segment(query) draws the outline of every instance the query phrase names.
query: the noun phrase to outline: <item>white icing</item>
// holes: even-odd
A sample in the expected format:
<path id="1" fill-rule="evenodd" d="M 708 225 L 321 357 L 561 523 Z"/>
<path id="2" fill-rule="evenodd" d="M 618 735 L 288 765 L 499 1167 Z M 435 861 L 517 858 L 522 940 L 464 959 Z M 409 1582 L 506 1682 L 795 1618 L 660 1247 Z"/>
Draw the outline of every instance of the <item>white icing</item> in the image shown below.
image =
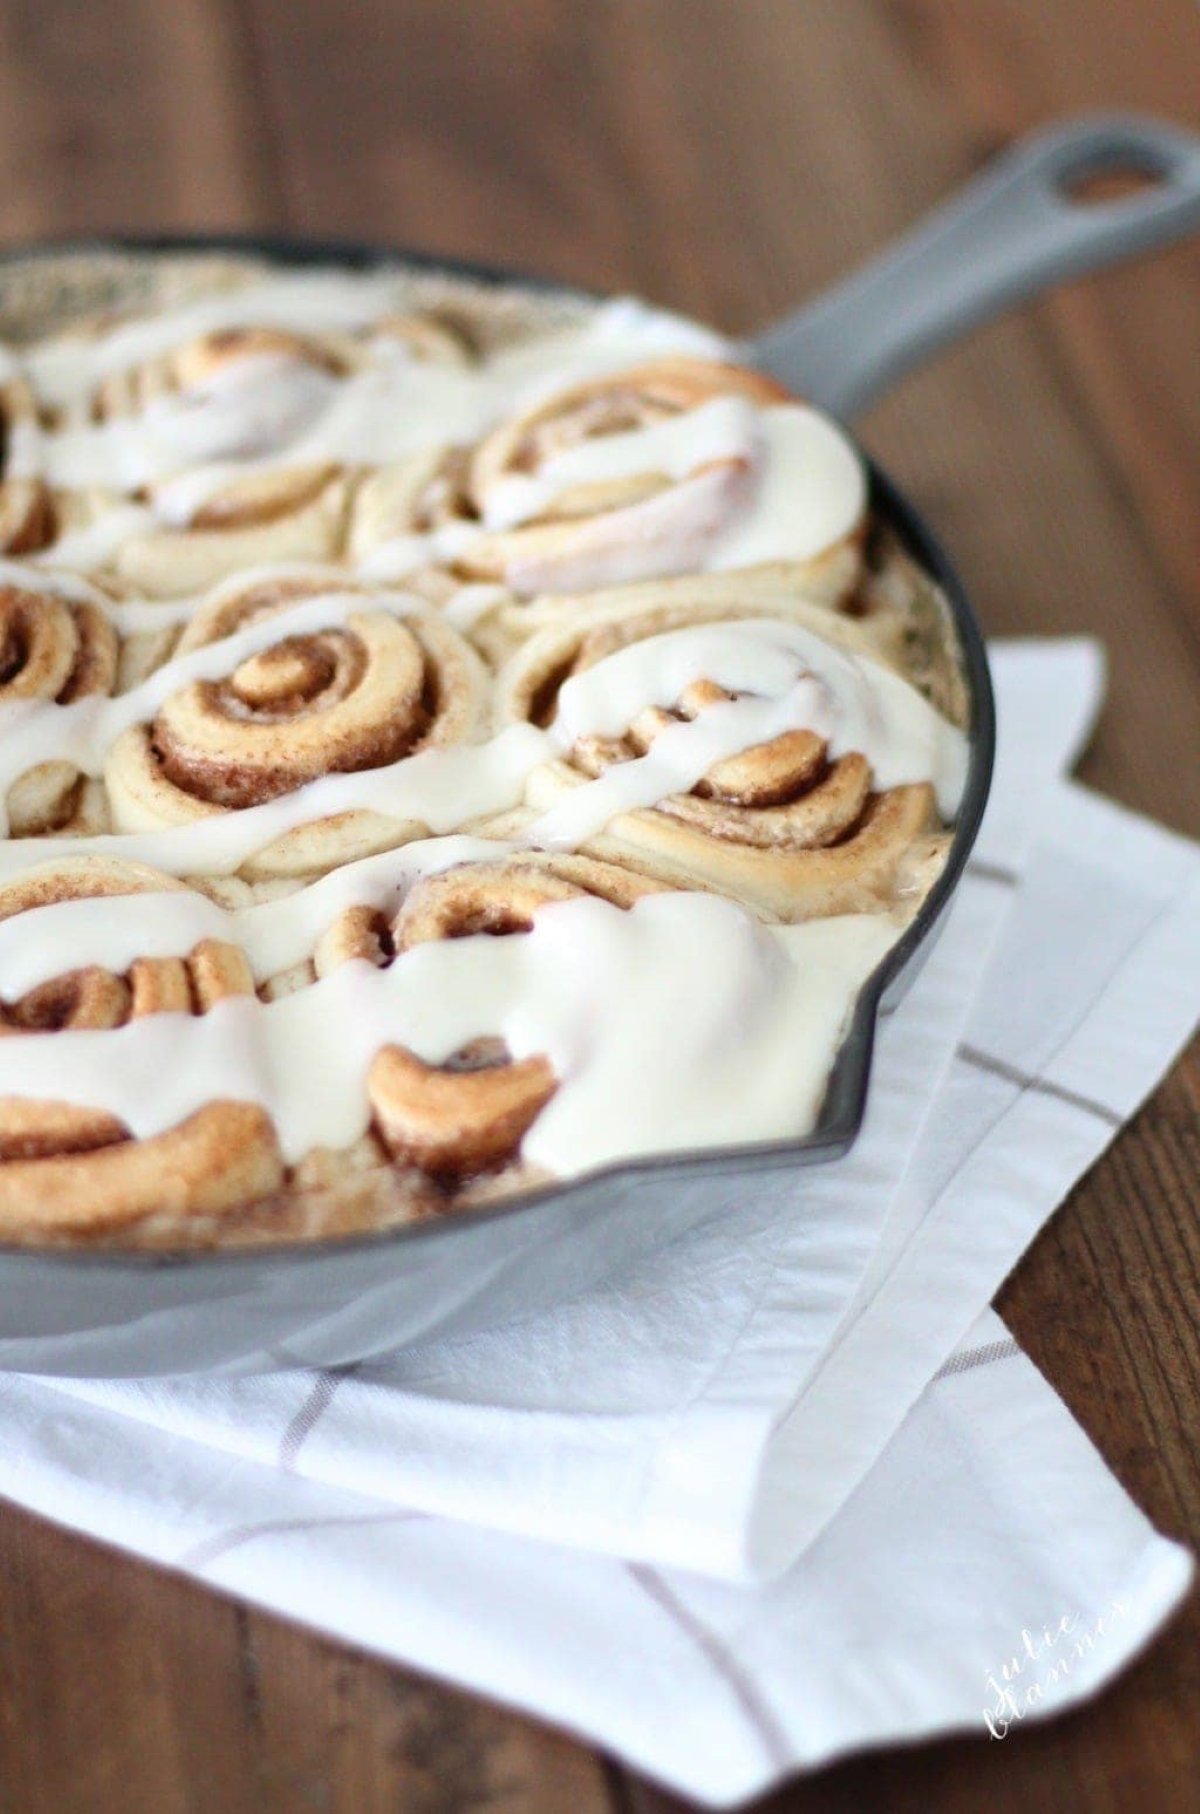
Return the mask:
<path id="1" fill-rule="evenodd" d="M 255 355 L 233 361 L 180 395 L 156 398 L 135 416 L 82 427 L 66 427 L 45 438 L 44 463 L 49 482 L 64 489 L 111 489 L 129 493 L 198 464 L 241 457 L 238 464 L 217 469 L 217 480 L 258 468 L 265 456 L 303 445 L 304 431 L 328 411 L 342 387 L 327 371 L 277 356 Z M 188 521 L 197 503 L 173 510 L 169 490 L 154 499 L 157 512 L 168 521 Z M 186 492 L 188 479 L 176 481 Z"/>
<path id="2" fill-rule="evenodd" d="M 395 305 L 396 284 L 376 275 L 349 276 L 331 271 L 276 275 L 249 286 L 224 291 L 116 325 L 97 338 L 71 336 L 28 349 L 23 361 L 40 397 L 60 408 L 88 394 L 98 381 L 169 352 L 191 339 L 209 333 L 251 324 L 304 334 L 361 328 Z"/>
<path id="3" fill-rule="evenodd" d="M 338 381 L 321 374 L 325 405 L 306 430 L 292 437 L 280 436 L 274 451 L 261 451 L 258 456 L 198 465 L 177 442 L 163 441 L 150 449 L 141 442 L 142 457 L 151 468 L 142 482 L 160 481 L 153 497 L 156 511 L 169 525 L 184 525 L 209 498 L 235 480 L 276 472 L 282 467 L 381 464 L 397 461 L 425 449 L 433 440 L 473 440 L 494 420 L 498 405 L 488 383 L 473 379 L 470 372 L 456 367 L 396 361 L 371 366 Z M 302 376 L 310 369 L 294 361 L 289 374 L 276 382 L 286 397 L 312 390 Z M 212 428 L 214 452 L 223 452 L 222 435 L 232 439 L 237 432 L 237 411 L 219 414 Z M 301 409 L 301 398 L 279 405 L 278 415 Z M 103 428 L 89 431 L 100 444 L 111 430 Z M 106 457 L 102 446 L 96 450 L 100 462 Z M 174 413 L 186 417 L 186 406 Z"/>
<path id="4" fill-rule="evenodd" d="M 425 750 L 385 767 L 346 774 L 331 774 L 262 805 L 216 814 L 180 827 L 98 836 L 83 846 L 118 860 L 141 862 L 175 876 L 231 874 L 260 851 L 296 827 L 349 811 L 373 812 L 397 822 L 421 824 L 438 834 L 454 831 L 466 821 L 505 810 L 520 800 L 527 777 L 547 756 L 551 748 L 544 733 L 528 725 L 513 725 L 484 745 Z M 40 837 L 0 841 L 0 879 L 22 873 L 42 862 L 81 854 L 81 839 L 69 837 Z"/>
<path id="5" fill-rule="evenodd" d="M 516 552 L 505 569 L 507 584 L 522 597 L 546 591 L 574 592 L 701 569 L 706 565 L 715 537 L 747 496 L 754 477 L 749 465 L 724 463 L 696 473 L 642 501 L 613 514 L 581 519 L 571 526 L 571 534 L 551 552 Z"/>
<path id="6" fill-rule="evenodd" d="M 739 697 L 708 707 L 693 720 L 664 729 L 644 756 L 615 765 L 544 814 L 525 834 L 531 842 L 569 848 L 596 834 L 617 814 L 690 790 L 716 762 L 795 729 L 811 729 L 827 741 L 831 759 L 858 750 L 870 760 L 876 789 L 930 781 L 944 817 L 954 816 L 966 776 L 967 750 L 964 734 L 941 717 L 909 682 L 870 658 L 835 648 L 801 626 L 778 618 L 689 627 L 632 643 L 568 679 L 561 688 L 551 734 L 563 752 L 587 735 L 620 736 L 647 705 L 674 706 L 690 683 L 705 677 Z"/>
<path id="7" fill-rule="evenodd" d="M 216 331 L 256 325 L 304 335 L 360 329 L 390 312 L 408 310 L 404 284 L 386 273 L 349 275 L 333 272 L 276 275 L 255 284 L 206 297 L 119 325 L 97 339 L 62 339 L 27 350 L 21 364 L 42 400 L 61 409 L 87 395 L 102 379 L 172 351 L 192 339 Z M 596 372 L 618 369 L 632 354 L 645 359 L 674 352 L 721 357 L 728 344 L 708 329 L 630 298 L 617 298 L 596 309 L 581 327 L 544 335 L 501 352 L 507 366 L 536 379 L 550 369 Z"/>
<path id="8" fill-rule="evenodd" d="M 131 491 L 154 484 L 154 510 L 168 523 L 182 523 L 229 481 L 289 466 L 386 463 L 440 443 L 475 439 L 494 423 L 553 389 L 606 375 L 626 364 L 674 351 L 719 355 L 723 342 L 675 318 L 633 305 L 615 304 L 599 310 L 581 327 L 500 347 L 482 367 L 459 367 L 414 359 L 402 343 L 379 339 L 364 367 L 340 379 L 303 359 L 258 352 L 230 362 L 183 394 L 157 397 L 134 418 L 66 426 L 42 438 L 40 461 L 49 481 L 64 488 Z M 27 357 L 29 372 L 41 397 L 60 406 L 84 400 L 101 378 L 167 351 L 210 329 L 267 325 L 311 333 L 324 327 L 361 328 L 387 307 L 387 284 L 286 278 L 114 329 L 96 341 L 34 348 Z"/>
<path id="9" fill-rule="evenodd" d="M 750 461 L 756 453 L 758 436 L 755 409 L 741 396 L 718 396 L 695 408 L 636 429 L 590 437 L 549 456 L 534 474 L 512 473 L 490 486 L 484 500 L 483 521 L 488 530 L 506 530 L 540 515 L 566 489 L 654 473 L 678 480 L 713 462 L 729 460 Z"/>
<path id="10" fill-rule="evenodd" d="M 33 567 L 14 560 L 0 558 L 0 587 L 10 587 L 27 592 L 57 596 L 73 602 L 90 603 L 108 609 L 110 601 L 82 575 L 64 570 L 56 571 Z"/>
<path id="11" fill-rule="evenodd" d="M 383 583 L 401 579 L 424 566 L 441 563 L 452 564 L 465 554 L 472 543 L 481 538 L 482 528 L 470 522 L 449 522 L 426 534 L 407 534 L 391 538 L 368 552 L 359 562 L 356 570 L 363 579 Z"/>
<path id="12" fill-rule="evenodd" d="M 146 505 L 118 502 L 109 504 L 93 521 L 69 530 L 58 538 L 50 547 L 31 558 L 40 566 L 61 569 L 71 569 L 85 573 L 98 571 L 107 566 L 126 542 L 157 527 L 157 518 Z"/>
<path id="13" fill-rule="evenodd" d="M 810 408 L 798 405 L 778 405 L 760 412 L 761 452 L 754 469 L 755 491 L 746 509 L 730 521 L 706 564 L 715 570 L 730 570 L 779 560 L 810 561 L 857 529 L 867 508 L 866 475 L 856 450 L 834 423 Z"/>
<path id="14" fill-rule="evenodd" d="M 41 475 L 44 462 L 44 438 L 42 430 L 36 421 L 21 418 L 8 424 L 4 452 L 4 470 L 6 478 L 28 480 Z"/>
<path id="15" fill-rule="evenodd" d="M 12 1001 L 70 969 L 97 965 L 121 975 L 137 958 L 184 957 L 201 939 L 231 937 L 230 914 L 196 892 L 180 891 L 56 901 L 0 921 L 0 997 Z"/>
<path id="16" fill-rule="evenodd" d="M 493 584 L 479 583 L 462 586 L 448 599 L 442 609 L 443 616 L 463 633 L 469 632 L 491 609 L 507 601 L 508 595 L 504 588 Z"/>
<path id="17" fill-rule="evenodd" d="M 523 1144 L 529 1160 L 568 1176 L 639 1150 L 663 1151 L 804 1133 L 810 1126 L 854 996 L 895 937 L 893 924 L 878 916 L 856 916 L 782 930 L 762 928 L 737 907 L 710 896 L 672 894 L 645 898 L 626 912 L 595 899 L 556 903 L 539 911 L 532 932 L 498 939 L 482 935 L 418 945 L 381 972 L 354 960 L 315 985 L 265 1006 L 252 998 L 226 1000 L 202 1016 L 150 1015 L 111 1032 L 57 1032 L 53 1037 L 0 1041 L 0 1094 L 79 1102 L 115 1115 L 141 1137 L 163 1131 L 215 1098 L 261 1103 L 275 1121 L 285 1157 L 293 1163 L 314 1146 L 344 1147 L 367 1126 L 366 1072 L 375 1053 L 388 1043 L 404 1043 L 428 1062 L 441 1062 L 473 1038 L 498 1034 L 515 1057 L 547 1054 L 561 1084 Z"/>
<path id="18" fill-rule="evenodd" d="M 715 541 L 698 563 L 720 571 L 780 560 L 809 561 L 857 530 L 867 506 L 866 475 L 854 447 L 832 422 L 807 406 L 789 404 L 755 408 L 745 398 L 724 395 L 674 417 L 635 430 L 587 439 L 547 458 L 535 474 L 512 474 L 494 484 L 485 498 L 484 521 L 488 529 L 507 529 L 539 516 L 567 488 L 655 473 L 678 481 L 717 463 L 732 461 L 751 469 L 752 483 L 738 489 L 738 508 L 725 514 Z"/>
<path id="19" fill-rule="evenodd" d="M 122 974 L 136 957 L 184 956 L 201 938 L 217 938 L 242 948 L 259 983 L 309 958 L 318 939 L 347 907 L 369 906 L 394 916 L 406 891 L 419 879 L 465 862 L 497 859 L 516 849 L 515 845 L 460 834 L 422 840 L 346 865 L 289 894 L 241 908 L 224 908 L 196 892 L 178 890 L 55 901 L 0 921 L 0 998 L 12 1000 L 59 975 L 65 967 L 99 966 Z"/>

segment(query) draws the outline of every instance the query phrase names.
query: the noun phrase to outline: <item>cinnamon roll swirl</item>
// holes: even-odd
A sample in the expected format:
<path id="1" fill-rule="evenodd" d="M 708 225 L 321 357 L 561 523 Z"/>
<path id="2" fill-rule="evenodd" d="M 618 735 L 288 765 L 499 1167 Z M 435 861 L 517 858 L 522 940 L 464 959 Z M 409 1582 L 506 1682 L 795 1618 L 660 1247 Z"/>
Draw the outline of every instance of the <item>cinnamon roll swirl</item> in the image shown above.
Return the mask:
<path id="1" fill-rule="evenodd" d="M 482 661 L 450 625 L 432 613 L 398 603 L 395 613 L 381 607 L 382 595 L 362 592 L 362 607 L 319 630 L 280 634 L 216 679 L 194 681 L 167 696 L 149 722 L 131 726 L 114 742 L 104 773 L 115 829 L 134 832 L 181 825 L 272 801 L 327 776 L 384 768 L 410 755 L 467 741 L 476 734 L 486 702 Z M 423 823 L 362 809 L 302 824 L 273 839 L 242 867 L 249 878 L 310 875 L 423 835 Z M 180 637 L 177 654 L 190 653 L 329 593 L 329 579 L 297 577 L 223 590 L 199 609 Z M 342 595 L 353 605 L 356 590 L 349 586 Z"/>
<path id="2" fill-rule="evenodd" d="M 384 315 L 357 333 L 299 333 L 252 325 L 216 329 L 107 375 L 55 425 L 85 430 L 79 442 L 84 475 L 97 462 L 85 432 L 109 431 L 113 466 L 128 471 L 130 493 L 150 506 L 158 523 L 123 540 L 114 558 L 115 575 L 148 596 L 170 597 L 202 590 L 222 576 L 265 561 L 335 559 L 342 551 L 356 471 L 341 458 L 304 458 L 323 420 L 338 407 L 345 384 L 376 361 L 396 356 L 458 368 L 470 364 L 470 346 L 450 324 L 429 316 Z M 176 452 L 163 476 L 155 476 L 155 441 Z"/>
<path id="3" fill-rule="evenodd" d="M 74 595 L 73 589 L 45 584 L 26 587 L 12 581 L 0 581 L 0 705 L 39 701 L 66 706 L 88 697 L 110 695 L 117 676 L 118 637 L 99 599 Z M 5 802 L 12 836 L 89 835 L 108 829 L 107 802 L 102 784 L 68 760 L 53 759 L 33 764 L 10 785 Z"/>
<path id="4" fill-rule="evenodd" d="M 461 569 L 474 578 L 501 580 L 519 595 L 583 589 L 686 570 L 702 563 L 707 547 L 745 498 L 753 482 L 753 439 L 749 415 L 730 410 L 712 455 L 686 466 L 678 479 L 656 466 L 656 449 L 637 446 L 637 433 L 685 416 L 718 399 L 749 404 L 781 403 L 788 395 L 773 381 L 734 366 L 676 357 L 576 386 L 506 421 L 482 441 L 471 456 L 465 476 L 465 497 L 484 531 L 460 556 Z M 594 468 L 586 455 L 620 440 L 634 457 L 607 471 L 602 450 Z"/>
<path id="5" fill-rule="evenodd" d="M 881 785 L 867 754 L 853 748 L 833 749 L 828 731 L 799 721 L 710 763 L 686 791 L 665 790 L 652 806 L 610 812 L 581 848 L 684 886 L 712 888 L 785 921 L 917 903 L 913 865 L 928 885 L 948 842 L 940 832 L 931 784 Z M 596 597 L 530 637 L 497 678 L 499 709 L 505 717 L 555 728 L 563 693 L 580 677 L 641 644 L 650 652 L 667 639 L 779 618 L 853 662 L 871 646 L 851 621 L 739 576 L 720 583 L 685 580 L 650 588 Z M 615 733 L 575 736 L 562 756 L 534 772 L 526 788 L 527 808 L 552 824 L 555 812 L 589 784 L 651 756 L 663 736 L 733 704 L 737 695 L 702 667 L 671 697 L 645 703 Z M 530 811 L 493 829 L 530 828 Z M 828 718 L 827 702 L 817 698 L 812 712 L 818 723 Z M 810 656 L 797 652 L 797 677 L 805 679 Z M 700 633 L 695 646 L 701 665 L 708 645 Z"/>
<path id="6" fill-rule="evenodd" d="M 99 1235 L 148 1217 L 210 1215 L 237 1208 L 279 1186 L 283 1170 L 269 1118 L 259 1109 L 234 1101 L 211 1101 L 172 1129 L 139 1141 L 110 1114 L 73 1103 L 0 1097 L 0 1229 Z M 151 1014 L 203 1014 L 227 997 L 252 994 L 253 984 L 245 958 L 235 947 L 207 938 L 179 958 L 135 958 L 122 974 L 91 964 L 63 970 L 13 999 L 0 1001 L 0 1039 L 115 1030 Z M 91 855 L 41 866 L 0 887 L 0 922 L 66 902 L 100 901 L 138 894 L 188 894 L 181 883 L 147 868 Z"/>

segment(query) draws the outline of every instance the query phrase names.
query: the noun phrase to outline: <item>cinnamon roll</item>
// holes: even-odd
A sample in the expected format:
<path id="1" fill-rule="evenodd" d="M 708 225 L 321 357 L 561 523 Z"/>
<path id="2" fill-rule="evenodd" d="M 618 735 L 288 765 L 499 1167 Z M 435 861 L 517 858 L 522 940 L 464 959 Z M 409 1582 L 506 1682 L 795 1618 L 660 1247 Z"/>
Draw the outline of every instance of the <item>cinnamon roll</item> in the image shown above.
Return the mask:
<path id="1" fill-rule="evenodd" d="M 287 626 L 219 677 L 193 681 L 168 694 L 148 721 L 128 727 L 113 743 L 104 772 L 115 829 L 130 833 L 181 825 L 273 801 L 328 776 L 382 769 L 420 752 L 465 742 L 476 734 L 485 704 L 484 666 L 469 645 L 442 618 L 418 608 L 388 610 L 383 596 L 363 591 L 361 606 L 317 629 L 289 633 Z M 363 808 L 316 819 L 274 837 L 241 867 L 248 877 L 307 875 L 394 846 L 426 831 L 423 823 Z M 330 594 L 329 579 L 296 577 L 223 590 L 199 609 L 178 640 L 177 658 Z M 336 594 L 352 606 L 357 595 L 351 585 Z"/>
<path id="2" fill-rule="evenodd" d="M 867 752 L 847 745 L 828 669 L 845 688 L 885 683 L 904 711 L 932 721 L 936 717 L 915 690 L 868 655 L 869 642 L 850 619 L 832 617 L 804 601 L 740 577 L 720 583 L 682 580 L 640 593 L 593 597 L 529 639 L 497 678 L 501 714 L 556 729 L 562 695 L 590 672 L 603 700 L 606 665 L 642 646 L 649 685 L 628 722 L 607 733 L 567 734 L 563 755 L 532 773 L 526 790 L 527 807 L 553 825 L 555 811 L 627 764 L 646 763 L 664 740 L 747 697 L 704 670 L 706 655 L 748 647 L 752 627 L 775 618 L 798 634 L 793 685 L 808 683 L 808 697 L 796 697 L 796 719 L 773 734 L 704 765 L 687 791 L 670 790 L 668 765 L 653 805 L 622 811 L 619 784 L 594 834 L 584 833 L 583 849 L 683 885 L 713 888 L 783 920 L 888 908 L 917 899 L 910 866 L 918 864 L 927 885 L 948 842 L 939 829 L 931 784 L 882 785 Z M 669 643 L 682 650 L 688 679 L 677 691 L 656 673 L 655 652 Z M 529 812 L 509 823 L 531 831 Z M 766 654 L 777 652 L 768 627 Z"/>
<path id="3" fill-rule="evenodd" d="M 937 880 L 963 785 L 967 696 L 946 604 L 893 536 L 871 521 L 865 465 L 836 424 L 733 359 L 716 335 L 634 304 L 548 300 L 411 273 L 217 271 L 142 260 L 137 303 L 0 354 L 0 806 L 0 1237 L 161 1247 L 310 1238 L 452 1213 L 637 1155 L 797 1135 L 811 1128 L 857 994 Z"/>
<path id="4" fill-rule="evenodd" d="M 412 549 L 423 542 L 427 559 L 465 581 L 499 581 L 519 600 L 714 567 L 782 567 L 809 598 L 835 604 L 849 599 L 863 574 L 865 490 L 858 460 L 830 426 L 768 379 L 722 362 L 675 357 L 589 381 L 506 418 L 472 449 L 440 444 L 369 477 L 357 494 L 349 535 L 351 557 L 384 574 L 392 571 L 389 554 L 413 562 Z M 826 464 L 824 493 L 810 514 L 800 511 L 781 521 L 777 503 L 797 476 Z"/>
<path id="5" fill-rule="evenodd" d="M 701 563 L 706 547 L 751 485 L 753 448 L 749 412 L 729 411 L 712 455 L 687 464 L 678 480 L 656 467 L 656 449 L 638 445 L 638 432 L 668 423 L 718 399 L 751 403 L 782 402 L 787 394 L 771 380 L 725 364 L 676 357 L 568 389 L 504 422 L 478 445 L 467 468 L 466 494 L 485 533 L 465 550 L 460 563 L 474 577 L 502 580 L 520 594 L 578 589 L 688 569 Z M 602 456 L 620 441 L 627 450 L 633 441 L 633 459 L 610 469 Z"/>
<path id="6" fill-rule="evenodd" d="M 111 694 L 117 677 L 118 634 L 98 599 L 65 584 L 39 583 L 35 574 L 28 586 L 0 579 L 0 705 L 38 701 L 65 706 L 86 698 Z M 6 806 L 10 835 L 23 837 L 50 834 L 94 834 L 108 829 L 108 812 L 103 786 L 68 760 L 52 759 L 30 765 L 8 788 Z"/>
<path id="7" fill-rule="evenodd" d="M 33 554 L 49 545 L 55 534 L 55 513 L 50 489 L 40 468 L 40 432 L 35 399 L 26 380 L 12 376 L 0 384 L 0 552 L 13 555 Z"/>
<path id="8" fill-rule="evenodd" d="M 513 1161 L 523 1136 L 554 1093 L 557 1081 L 549 1058 L 539 1053 L 515 1062 L 500 1038 L 486 1036 L 472 1040 L 437 1063 L 426 1062 L 408 1048 L 391 1044 L 378 1053 L 367 1076 L 367 1088 L 376 1125 L 390 1153 L 443 1182 L 459 1183 Z M 417 883 L 392 921 L 366 907 L 347 910 L 315 948 L 316 975 L 328 976 L 340 965 L 358 958 L 382 969 L 424 942 L 482 935 L 501 938 L 530 931 L 539 912 L 551 904 L 593 898 L 623 909 L 663 887 L 653 880 L 583 856 L 530 852 L 519 858 L 463 864 Z"/>
<path id="9" fill-rule="evenodd" d="M 267 560 L 327 560 L 341 553 L 354 481 L 354 461 L 303 456 L 321 441 L 322 423 L 341 406 L 347 385 L 375 362 L 397 357 L 460 368 L 471 361 L 469 345 L 449 324 L 428 316 L 393 314 L 374 320 L 357 333 L 298 333 L 253 324 L 215 329 L 108 374 L 55 420 L 64 446 L 58 472 L 66 482 L 111 483 L 109 473 L 126 474 L 126 490 L 149 505 L 154 520 L 143 532 L 128 534 L 114 554 L 114 574 L 148 596 L 174 596 L 202 590 L 224 575 Z"/>
<path id="10" fill-rule="evenodd" d="M 270 1122 L 260 1109 L 235 1101 L 213 1101 L 158 1135 L 138 1141 L 115 1116 L 75 1103 L 0 1097 L 0 1229 L 97 1235 L 148 1217 L 210 1215 L 234 1209 L 278 1186 L 283 1171 Z M 111 1031 L 154 1014 L 203 1014 L 228 997 L 253 993 L 247 961 L 234 946 L 206 938 L 178 957 L 135 958 L 121 974 L 93 964 L 62 969 L 14 999 L 0 1001 L 0 1039 L 8 1041 L 39 1035 Z M 0 921 L 67 902 L 95 902 L 141 894 L 188 894 L 181 883 L 143 867 L 90 855 L 41 866 L 0 887 Z"/>

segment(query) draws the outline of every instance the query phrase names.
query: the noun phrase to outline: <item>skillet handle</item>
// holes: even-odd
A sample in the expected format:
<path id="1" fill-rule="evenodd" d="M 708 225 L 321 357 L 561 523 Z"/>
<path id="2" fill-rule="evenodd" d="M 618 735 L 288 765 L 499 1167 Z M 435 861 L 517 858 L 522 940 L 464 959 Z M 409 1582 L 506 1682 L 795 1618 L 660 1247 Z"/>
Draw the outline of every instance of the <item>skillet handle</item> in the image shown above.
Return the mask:
<path id="1" fill-rule="evenodd" d="M 1200 137 L 1141 116 L 1097 115 L 1039 132 L 1000 156 L 947 203 L 876 258 L 813 303 L 754 338 L 748 349 L 752 362 L 835 414 L 852 415 L 929 354 L 999 311 L 1047 287 L 1181 238 L 1200 226 Z M 1089 202 L 1071 198 L 1070 185 L 1092 176 L 1132 172 L 1152 178 L 1152 185 L 1117 200 Z"/>

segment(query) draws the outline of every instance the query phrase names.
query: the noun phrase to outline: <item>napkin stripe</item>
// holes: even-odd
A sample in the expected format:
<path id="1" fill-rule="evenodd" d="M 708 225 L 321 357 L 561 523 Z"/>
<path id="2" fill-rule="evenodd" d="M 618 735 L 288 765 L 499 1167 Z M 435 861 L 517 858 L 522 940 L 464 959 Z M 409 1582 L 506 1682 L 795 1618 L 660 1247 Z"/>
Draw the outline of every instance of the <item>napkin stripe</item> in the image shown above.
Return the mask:
<path id="1" fill-rule="evenodd" d="M 377 1513 L 327 1515 L 274 1519 L 238 1525 L 208 1538 L 184 1552 L 175 1560 L 174 1567 L 183 1570 L 203 1570 L 235 1549 L 263 1537 L 288 1535 L 342 1527 L 370 1526 L 427 1520 L 430 1515 L 409 1507 Z"/>
<path id="2" fill-rule="evenodd" d="M 318 1375 L 309 1394 L 287 1425 L 281 1438 L 277 1454 L 277 1465 L 285 1472 L 294 1472 L 300 1450 L 312 1431 L 328 1409 L 341 1383 L 356 1368 L 349 1366 L 337 1369 L 323 1369 Z"/>
<path id="3" fill-rule="evenodd" d="M 998 1077 L 1019 1087 L 1022 1092 L 1030 1091 L 1047 1096 L 1079 1109 L 1117 1129 L 1124 1125 L 1125 1117 L 1102 1102 L 1056 1083 L 1041 1075 L 1030 1073 L 971 1044 L 963 1043 L 958 1047 L 957 1056 L 973 1067 Z"/>
<path id="4" fill-rule="evenodd" d="M 624 1566 L 626 1574 L 692 1644 L 718 1679 L 726 1686 L 759 1741 L 765 1757 L 774 1771 L 780 1773 L 790 1770 L 795 1764 L 794 1750 L 788 1733 L 764 1698 L 758 1685 L 741 1667 L 737 1659 L 721 1638 L 699 1619 L 673 1591 L 658 1571 L 644 1564 L 629 1563 Z"/>
<path id="5" fill-rule="evenodd" d="M 998 1340 L 956 1353 L 933 1376 L 935 1381 L 979 1367 L 986 1366 L 1003 1359 L 1013 1358 L 1021 1354 L 1021 1349 L 1013 1338 Z"/>

